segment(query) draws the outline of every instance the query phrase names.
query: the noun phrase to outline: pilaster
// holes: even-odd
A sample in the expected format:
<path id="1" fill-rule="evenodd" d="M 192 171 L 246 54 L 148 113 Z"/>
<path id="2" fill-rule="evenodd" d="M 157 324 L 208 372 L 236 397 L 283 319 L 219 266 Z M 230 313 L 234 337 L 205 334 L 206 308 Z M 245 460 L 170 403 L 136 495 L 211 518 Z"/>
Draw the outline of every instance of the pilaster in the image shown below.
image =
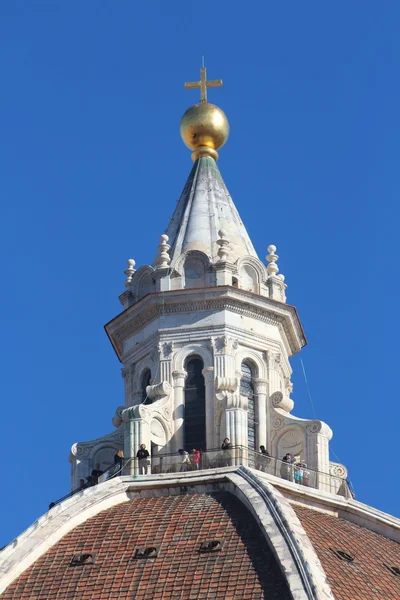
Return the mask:
<path id="1" fill-rule="evenodd" d="M 147 449 L 151 447 L 150 431 L 149 424 L 144 420 L 140 414 L 140 407 L 137 406 L 126 408 L 122 413 L 122 418 L 125 424 L 124 441 L 124 455 L 128 462 L 125 473 L 131 475 L 139 475 L 138 462 L 136 459 L 136 454 L 139 448 L 142 443 L 146 444 Z"/>

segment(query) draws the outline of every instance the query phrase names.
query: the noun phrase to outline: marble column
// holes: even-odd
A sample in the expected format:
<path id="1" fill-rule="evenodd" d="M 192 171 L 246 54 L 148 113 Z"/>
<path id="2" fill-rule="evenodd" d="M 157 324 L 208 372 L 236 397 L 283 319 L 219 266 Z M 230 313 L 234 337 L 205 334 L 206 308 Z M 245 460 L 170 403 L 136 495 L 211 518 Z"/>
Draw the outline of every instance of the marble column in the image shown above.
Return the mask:
<path id="1" fill-rule="evenodd" d="M 173 449 L 175 451 L 184 447 L 184 390 L 185 380 L 187 375 L 185 371 L 174 371 L 172 372 L 174 390 L 173 394 L 174 398 L 174 411 L 173 420 L 175 424 L 175 429 Z"/>
<path id="2" fill-rule="evenodd" d="M 255 413 L 257 425 L 256 428 L 256 451 L 259 450 L 260 445 L 264 445 L 268 451 L 269 450 L 269 446 L 267 422 L 267 380 L 259 378 L 254 379 L 254 384 L 256 396 L 256 409 Z"/>
<path id="3" fill-rule="evenodd" d="M 205 400 L 206 422 L 206 446 L 207 450 L 215 448 L 215 397 L 214 374 L 214 367 L 205 367 L 202 372 L 205 380 L 205 388 L 206 396 Z"/>

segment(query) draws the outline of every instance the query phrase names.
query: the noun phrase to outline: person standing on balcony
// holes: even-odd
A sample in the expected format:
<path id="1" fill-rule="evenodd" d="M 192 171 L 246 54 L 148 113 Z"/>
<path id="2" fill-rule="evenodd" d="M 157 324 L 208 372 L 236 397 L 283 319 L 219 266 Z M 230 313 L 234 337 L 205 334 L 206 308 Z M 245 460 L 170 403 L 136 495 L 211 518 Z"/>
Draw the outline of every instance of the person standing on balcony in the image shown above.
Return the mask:
<path id="1" fill-rule="evenodd" d="M 103 473 L 100 469 L 100 463 L 96 463 L 95 465 L 95 469 L 92 470 L 91 475 L 96 485 L 98 483 L 98 479 L 102 474 Z"/>
<path id="2" fill-rule="evenodd" d="M 223 465 L 221 466 L 231 466 L 231 453 L 232 445 L 229 438 L 225 438 L 223 441 L 221 448 L 223 451 Z"/>
<path id="3" fill-rule="evenodd" d="M 296 483 L 301 484 L 303 483 L 303 472 L 302 463 L 296 463 L 294 466 L 294 479 Z"/>
<path id="4" fill-rule="evenodd" d="M 145 444 L 143 444 L 145 443 L 141 444 L 136 456 L 139 460 L 139 473 L 143 475 L 147 475 L 148 473 L 149 456 L 150 456 Z"/>
<path id="5" fill-rule="evenodd" d="M 262 471 L 266 471 L 268 470 L 268 466 L 271 462 L 271 458 L 269 453 L 266 449 L 264 445 L 260 445 L 260 453 L 262 457 L 259 462 L 260 463 L 258 468 Z"/>
<path id="6" fill-rule="evenodd" d="M 120 449 L 114 456 L 114 474 L 118 473 L 118 472 L 122 471 L 124 458 L 124 454 L 122 449 Z"/>
<path id="7" fill-rule="evenodd" d="M 284 479 L 291 481 L 293 481 L 293 463 L 294 463 L 296 459 L 289 453 L 288 453 L 282 458 L 281 469 L 280 467 L 281 477 Z"/>
<path id="8" fill-rule="evenodd" d="M 191 464 L 190 458 L 188 452 L 183 449 L 179 449 L 178 452 L 179 453 L 181 457 L 181 461 L 180 472 L 186 472 Z"/>
<path id="9" fill-rule="evenodd" d="M 200 466 L 200 450 L 192 449 L 191 454 L 191 459 L 194 471 L 195 470 L 199 470 Z"/>
<path id="10" fill-rule="evenodd" d="M 307 464 L 303 462 L 302 464 L 303 470 L 303 485 L 309 487 L 310 485 L 310 471 L 307 470 Z"/>

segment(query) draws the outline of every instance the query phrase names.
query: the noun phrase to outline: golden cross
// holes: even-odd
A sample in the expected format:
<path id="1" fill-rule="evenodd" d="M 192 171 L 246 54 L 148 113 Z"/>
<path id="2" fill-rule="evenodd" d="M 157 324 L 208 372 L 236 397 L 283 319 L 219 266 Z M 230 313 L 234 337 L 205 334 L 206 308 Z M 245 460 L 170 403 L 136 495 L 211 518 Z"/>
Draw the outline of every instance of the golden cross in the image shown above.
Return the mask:
<path id="1" fill-rule="evenodd" d="M 200 68 L 200 81 L 194 82 L 185 82 L 184 85 L 185 89 L 200 88 L 201 91 L 200 96 L 200 102 L 207 102 L 207 87 L 218 87 L 223 85 L 222 80 L 207 80 L 206 75 L 206 69 L 204 66 Z"/>

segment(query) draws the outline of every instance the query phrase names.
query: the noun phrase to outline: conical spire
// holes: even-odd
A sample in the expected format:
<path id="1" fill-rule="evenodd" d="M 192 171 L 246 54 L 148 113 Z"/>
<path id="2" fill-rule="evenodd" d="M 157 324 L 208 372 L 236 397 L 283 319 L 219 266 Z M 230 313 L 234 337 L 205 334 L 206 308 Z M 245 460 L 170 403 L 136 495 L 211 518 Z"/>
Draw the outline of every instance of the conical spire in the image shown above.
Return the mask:
<path id="1" fill-rule="evenodd" d="M 169 238 L 171 263 L 172 267 L 180 255 L 190 250 L 198 250 L 204 252 L 213 260 L 218 260 L 218 248 L 219 231 L 223 230 L 230 243 L 230 259 L 233 263 L 240 257 L 246 255 L 257 256 L 251 241 L 227 189 L 214 159 L 209 156 L 200 156 L 193 166 L 166 232 Z"/>

